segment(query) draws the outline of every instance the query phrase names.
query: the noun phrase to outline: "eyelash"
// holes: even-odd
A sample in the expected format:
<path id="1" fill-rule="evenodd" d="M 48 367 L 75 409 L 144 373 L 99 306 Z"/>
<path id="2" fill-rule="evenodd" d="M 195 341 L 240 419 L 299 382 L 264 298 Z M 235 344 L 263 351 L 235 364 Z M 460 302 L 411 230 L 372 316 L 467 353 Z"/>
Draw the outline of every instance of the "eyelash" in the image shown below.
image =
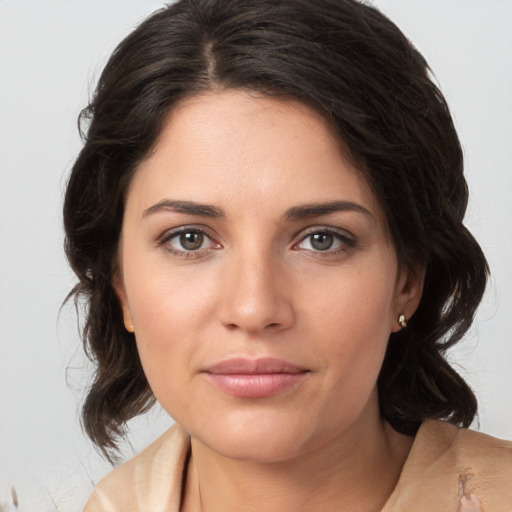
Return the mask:
<path id="1" fill-rule="evenodd" d="M 323 250 L 307 249 L 303 249 L 316 257 L 322 257 L 335 256 L 346 252 L 355 247 L 357 241 L 355 237 L 344 231 L 342 232 L 339 230 L 327 227 L 322 227 L 316 226 L 307 229 L 305 234 L 302 235 L 300 240 L 292 246 L 294 248 L 308 239 L 319 234 L 325 235 L 325 234 L 333 236 L 335 240 L 340 243 L 340 247 L 334 250 L 330 249 Z"/>
<path id="2" fill-rule="evenodd" d="M 221 248 L 221 244 L 215 241 L 214 237 L 202 227 L 184 226 L 165 233 L 158 239 L 158 245 L 173 256 L 184 259 L 193 258 L 199 258 L 207 254 L 212 248 L 199 249 L 193 250 L 181 249 L 183 250 L 175 249 L 169 244 L 172 240 L 184 234 L 197 234 L 201 235 L 213 245 L 214 250 Z M 318 257 L 322 257 L 335 256 L 346 252 L 356 246 L 356 239 L 351 235 L 333 228 L 316 226 L 308 228 L 305 233 L 303 231 L 300 240 L 292 245 L 292 249 L 300 249 L 298 246 L 308 239 L 316 235 L 330 235 L 341 244 L 340 248 L 333 250 L 329 248 L 325 250 L 303 249 L 305 251 Z"/>
<path id="3" fill-rule="evenodd" d="M 158 243 L 165 251 L 175 257 L 187 259 L 188 258 L 197 258 L 205 255 L 211 248 L 192 250 L 185 249 L 181 250 L 174 249 L 170 244 L 172 240 L 184 234 L 199 234 L 216 246 L 215 249 L 222 247 L 206 230 L 199 227 L 189 226 L 185 226 L 180 228 L 169 231 L 159 238 Z"/>

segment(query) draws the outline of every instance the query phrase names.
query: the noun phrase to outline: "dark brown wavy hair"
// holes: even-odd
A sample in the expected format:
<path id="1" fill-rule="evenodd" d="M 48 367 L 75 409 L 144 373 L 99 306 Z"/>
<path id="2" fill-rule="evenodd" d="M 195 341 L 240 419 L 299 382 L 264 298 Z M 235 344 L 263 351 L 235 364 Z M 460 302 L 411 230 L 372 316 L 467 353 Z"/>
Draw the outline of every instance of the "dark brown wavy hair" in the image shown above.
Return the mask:
<path id="1" fill-rule="evenodd" d="M 423 420 L 431 417 L 468 427 L 478 407 L 471 389 L 446 361 L 443 353 L 461 339 L 471 324 L 485 288 L 488 267 L 480 247 L 462 223 L 468 199 L 461 148 L 445 99 L 433 82 L 425 60 L 391 21 L 374 8 L 354 0 L 181 0 L 153 14 L 119 44 L 104 69 L 91 102 L 79 118 L 84 144 L 70 175 L 64 202 L 65 252 L 79 281 L 70 294 L 84 309 L 83 343 L 97 370 L 83 407 L 83 422 L 86 432 L 108 458 L 116 454 L 116 440 L 125 433 L 125 421 L 147 410 L 155 401 L 141 366 L 133 334 L 125 331 L 121 309 L 112 284 L 127 188 L 138 166 L 153 148 L 167 113 L 183 98 L 209 90 L 243 89 L 274 97 L 293 98 L 313 108 L 328 121 L 371 186 L 385 213 L 400 265 L 426 268 L 424 291 L 420 305 L 406 328 L 390 336 L 387 352 L 378 382 L 381 415 L 400 433 L 414 434 Z"/>

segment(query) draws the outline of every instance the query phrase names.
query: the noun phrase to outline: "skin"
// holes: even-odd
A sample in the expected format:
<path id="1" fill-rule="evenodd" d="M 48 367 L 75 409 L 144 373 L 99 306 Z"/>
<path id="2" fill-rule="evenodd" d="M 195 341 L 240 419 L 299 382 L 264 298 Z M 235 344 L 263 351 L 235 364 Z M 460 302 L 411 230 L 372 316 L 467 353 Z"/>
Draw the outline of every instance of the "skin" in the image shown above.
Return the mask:
<path id="1" fill-rule="evenodd" d="M 228 511 L 253 510 L 280 511 L 380 510 L 393 490 L 412 441 L 394 432 L 379 416 L 376 383 L 390 333 L 399 329 L 398 314 L 413 315 L 421 296 L 422 280 L 417 274 L 400 269 L 381 208 L 361 174 L 352 165 L 324 119 L 300 103 L 259 97 L 243 91 L 230 90 L 196 96 L 179 103 L 169 114 L 153 153 L 139 167 L 128 191 L 120 247 L 120 272 L 115 281 L 127 328 L 133 326 L 142 363 L 153 392 L 166 411 L 190 433 L 192 448 L 182 510 Z M 309 371 L 304 379 L 281 392 L 266 398 L 240 398 L 222 392 L 207 379 L 202 369 L 230 356 L 281 358 Z M 177 230 L 203 239 L 198 250 L 187 250 Z M 344 209 L 333 211 L 304 211 L 304 205 L 329 204 L 343 202 Z M 188 211 L 169 201 L 195 202 L 215 209 Z M 319 250 L 312 235 L 333 245 L 326 250 Z"/>

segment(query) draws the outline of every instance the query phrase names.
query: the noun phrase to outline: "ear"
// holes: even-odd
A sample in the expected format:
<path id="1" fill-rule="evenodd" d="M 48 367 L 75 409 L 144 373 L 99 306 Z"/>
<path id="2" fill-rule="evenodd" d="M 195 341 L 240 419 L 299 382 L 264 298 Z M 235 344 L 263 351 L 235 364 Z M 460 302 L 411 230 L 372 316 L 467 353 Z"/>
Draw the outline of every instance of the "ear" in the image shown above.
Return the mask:
<path id="1" fill-rule="evenodd" d="M 391 321 L 391 332 L 397 332 L 403 328 L 399 323 L 399 319 L 400 315 L 404 315 L 407 321 L 411 318 L 419 305 L 422 295 L 425 276 L 425 267 L 418 265 L 414 265 L 405 267 L 399 271 L 395 291 L 395 295 L 393 317 Z"/>
<path id="2" fill-rule="evenodd" d="M 122 310 L 124 323 L 125 327 L 128 332 L 133 333 L 134 331 L 134 325 L 130 308 L 128 302 L 125 288 L 123 280 L 118 269 L 113 270 L 113 277 L 112 284 L 115 292 L 117 296 Z"/>

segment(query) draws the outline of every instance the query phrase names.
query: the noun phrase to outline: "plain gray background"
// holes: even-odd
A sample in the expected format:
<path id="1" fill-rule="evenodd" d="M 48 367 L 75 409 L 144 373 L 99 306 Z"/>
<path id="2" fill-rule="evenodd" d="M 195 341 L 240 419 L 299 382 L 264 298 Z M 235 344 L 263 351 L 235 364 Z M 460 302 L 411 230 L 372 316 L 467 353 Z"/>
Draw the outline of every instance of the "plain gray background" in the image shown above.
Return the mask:
<path id="1" fill-rule="evenodd" d="M 74 281 L 62 253 L 61 201 L 67 174 L 80 147 L 75 121 L 106 59 L 117 43 L 144 17 L 164 3 L 157 0 L 0 0 L 0 505 L 12 511 L 11 486 L 17 490 L 20 511 L 49 511 L 72 512 L 81 510 L 94 482 L 109 470 L 82 434 L 78 420 L 79 405 L 90 370 L 80 348 L 73 308 L 67 305 L 59 314 L 60 305 Z M 465 343 L 450 354 L 450 359 L 474 387 L 480 402 L 479 429 L 497 436 L 512 438 L 512 172 L 512 0 L 374 0 L 374 4 L 391 17 L 420 49 L 431 65 L 451 107 L 465 151 L 468 181 L 472 195 L 466 222 L 486 251 L 493 277 L 474 326 Z M 131 424 L 131 445 L 124 446 L 127 458 L 170 425 L 170 420 L 159 409 Z"/>

